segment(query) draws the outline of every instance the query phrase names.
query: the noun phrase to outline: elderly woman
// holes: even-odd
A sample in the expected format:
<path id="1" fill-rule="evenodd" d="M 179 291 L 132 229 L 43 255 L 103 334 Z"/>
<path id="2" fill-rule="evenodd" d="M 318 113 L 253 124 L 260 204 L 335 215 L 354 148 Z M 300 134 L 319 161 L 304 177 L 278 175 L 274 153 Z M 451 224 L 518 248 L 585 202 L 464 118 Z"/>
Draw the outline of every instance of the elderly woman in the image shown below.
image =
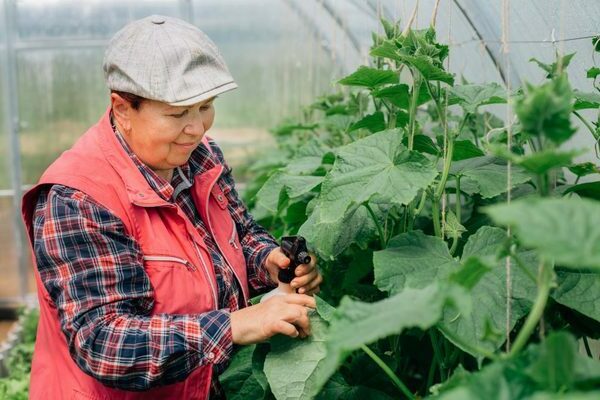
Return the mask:
<path id="1" fill-rule="evenodd" d="M 199 29 L 178 19 L 154 15 L 128 24 L 112 38 L 104 58 L 105 79 L 111 92 L 110 105 L 102 118 L 48 168 L 37 185 L 24 196 L 23 213 L 37 267 L 36 277 L 41 313 L 32 369 L 30 394 L 32 399 L 199 399 L 223 397 L 216 378 L 226 365 L 234 345 L 261 342 L 276 334 L 303 337 L 311 333 L 306 309 L 316 307 L 312 294 L 318 291 L 321 278 L 313 262 L 300 266 L 292 283 L 298 293 L 277 296 L 257 305 L 247 306 L 250 295 L 276 285 L 278 271 L 290 263 L 273 238 L 253 220 L 235 191 L 233 179 L 217 144 L 206 136 L 215 118 L 215 96 L 237 87 L 215 45 Z"/>

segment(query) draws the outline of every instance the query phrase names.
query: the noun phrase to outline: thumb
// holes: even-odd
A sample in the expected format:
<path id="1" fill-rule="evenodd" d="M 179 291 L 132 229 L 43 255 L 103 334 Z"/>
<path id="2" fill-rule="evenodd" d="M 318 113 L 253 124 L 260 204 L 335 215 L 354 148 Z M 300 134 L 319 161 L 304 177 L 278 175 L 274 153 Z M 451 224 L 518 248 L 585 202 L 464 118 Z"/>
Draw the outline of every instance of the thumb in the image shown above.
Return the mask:
<path id="1" fill-rule="evenodd" d="M 280 249 L 281 248 L 277 248 L 273 253 L 273 257 L 272 260 L 275 265 L 279 268 L 284 269 L 288 267 L 290 263 L 290 259 L 287 257 L 285 255 Z"/>

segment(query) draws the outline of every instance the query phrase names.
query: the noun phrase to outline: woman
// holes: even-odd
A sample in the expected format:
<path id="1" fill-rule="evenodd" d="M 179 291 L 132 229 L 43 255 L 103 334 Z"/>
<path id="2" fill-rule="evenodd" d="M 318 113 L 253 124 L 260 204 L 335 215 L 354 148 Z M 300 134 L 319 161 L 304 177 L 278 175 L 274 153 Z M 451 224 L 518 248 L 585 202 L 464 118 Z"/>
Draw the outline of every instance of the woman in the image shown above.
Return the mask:
<path id="1" fill-rule="evenodd" d="M 234 344 L 258 343 L 276 334 L 304 337 L 310 333 L 307 309 L 316 306 L 311 294 L 318 292 L 321 279 L 314 262 L 299 267 L 292 285 L 299 293 L 274 297 L 258 305 L 247 306 L 251 291 L 259 292 L 276 285 L 278 271 L 290 263 L 271 236 L 253 220 L 238 197 L 230 171 L 218 146 L 204 135 L 214 121 L 214 100 L 218 94 L 237 88 L 216 46 L 197 28 L 173 17 L 153 16 L 130 23 L 115 35 L 107 48 L 103 65 L 111 103 L 104 116 L 46 170 L 38 185 L 24 195 L 23 212 L 37 267 L 36 279 L 41 312 L 31 376 L 30 398 L 34 399 L 198 399 L 223 397 L 217 378 L 227 364 Z"/>

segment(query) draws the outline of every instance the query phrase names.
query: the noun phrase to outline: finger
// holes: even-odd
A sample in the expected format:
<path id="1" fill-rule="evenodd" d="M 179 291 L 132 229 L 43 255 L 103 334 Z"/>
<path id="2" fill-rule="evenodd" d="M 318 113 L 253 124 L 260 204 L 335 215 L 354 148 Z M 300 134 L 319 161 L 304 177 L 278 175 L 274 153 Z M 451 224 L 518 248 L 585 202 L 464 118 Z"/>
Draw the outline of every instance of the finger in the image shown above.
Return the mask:
<path id="1" fill-rule="evenodd" d="M 298 276 L 306 275 L 308 273 L 316 270 L 316 264 L 312 265 L 313 264 L 303 264 L 299 266 L 298 266 L 295 271 L 295 275 Z"/>
<path id="2" fill-rule="evenodd" d="M 300 305 L 311 308 L 316 308 L 316 303 L 314 298 L 303 294 L 288 294 L 284 296 L 281 296 L 284 301 L 290 304 L 295 304 Z"/>
<path id="3" fill-rule="evenodd" d="M 303 294 L 307 294 L 313 290 L 319 287 L 323 280 L 322 276 L 318 273 L 317 277 L 306 285 L 298 289 L 298 293 Z"/>
<path id="4" fill-rule="evenodd" d="M 297 327 L 300 334 L 310 335 L 310 320 L 308 316 L 308 308 L 301 306 L 293 305 L 294 309 L 294 314 L 293 320 L 287 320 Z"/>
<path id="5" fill-rule="evenodd" d="M 320 292 L 320 288 L 318 285 L 316 288 L 306 291 L 304 294 L 311 296 L 318 294 Z"/>
<path id="6" fill-rule="evenodd" d="M 303 287 L 307 285 L 314 280 L 319 276 L 319 272 L 317 270 L 313 270 L 307 274 L 300 277 L 297 277 L 292 280 L 291 285 L 292 287 L 297 288 Z"/>
<path id="7" fill-rule="evenodd" d="M 291 323 L 287 322 L 283 320 L 278 320 L 274 325 L 273 329 L 275 334 L 277 333 L 292 337 L 297 337 L 301 334 L 300 333 L 296 327 L 296 326 Z"/>
<path id="8" fill-rule="evenodd" d="M 273 263 L 275 263 L 279 268 L 284 269 L 288 267 L 290 263 L 290 259 L 282 252 L 280 248 L 276 248 L 273 253 Z"/>

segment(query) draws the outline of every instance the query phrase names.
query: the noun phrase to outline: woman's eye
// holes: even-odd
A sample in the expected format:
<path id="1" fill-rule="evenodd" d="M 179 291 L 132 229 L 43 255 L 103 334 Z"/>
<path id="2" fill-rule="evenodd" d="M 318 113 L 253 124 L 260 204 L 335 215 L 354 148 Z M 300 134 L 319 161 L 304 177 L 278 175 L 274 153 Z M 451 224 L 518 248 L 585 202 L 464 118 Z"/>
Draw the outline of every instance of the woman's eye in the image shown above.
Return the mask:
<path id="1" fill-rule="evenodd" d="M 175 118 L 181 118 L 187 114 L 188 112 L 188 110 L 186 110 L 181 113 L 177 114 L 172 114 L 171 116 Z"/>
<path id="2" fill-rule="evenodd" d="M 199 111 L 205 111 L 209 109 L 210 109 L 211 105 L 205 105 L 203 107 L 202 105 L 199 109 L 201 110 Z"/>

